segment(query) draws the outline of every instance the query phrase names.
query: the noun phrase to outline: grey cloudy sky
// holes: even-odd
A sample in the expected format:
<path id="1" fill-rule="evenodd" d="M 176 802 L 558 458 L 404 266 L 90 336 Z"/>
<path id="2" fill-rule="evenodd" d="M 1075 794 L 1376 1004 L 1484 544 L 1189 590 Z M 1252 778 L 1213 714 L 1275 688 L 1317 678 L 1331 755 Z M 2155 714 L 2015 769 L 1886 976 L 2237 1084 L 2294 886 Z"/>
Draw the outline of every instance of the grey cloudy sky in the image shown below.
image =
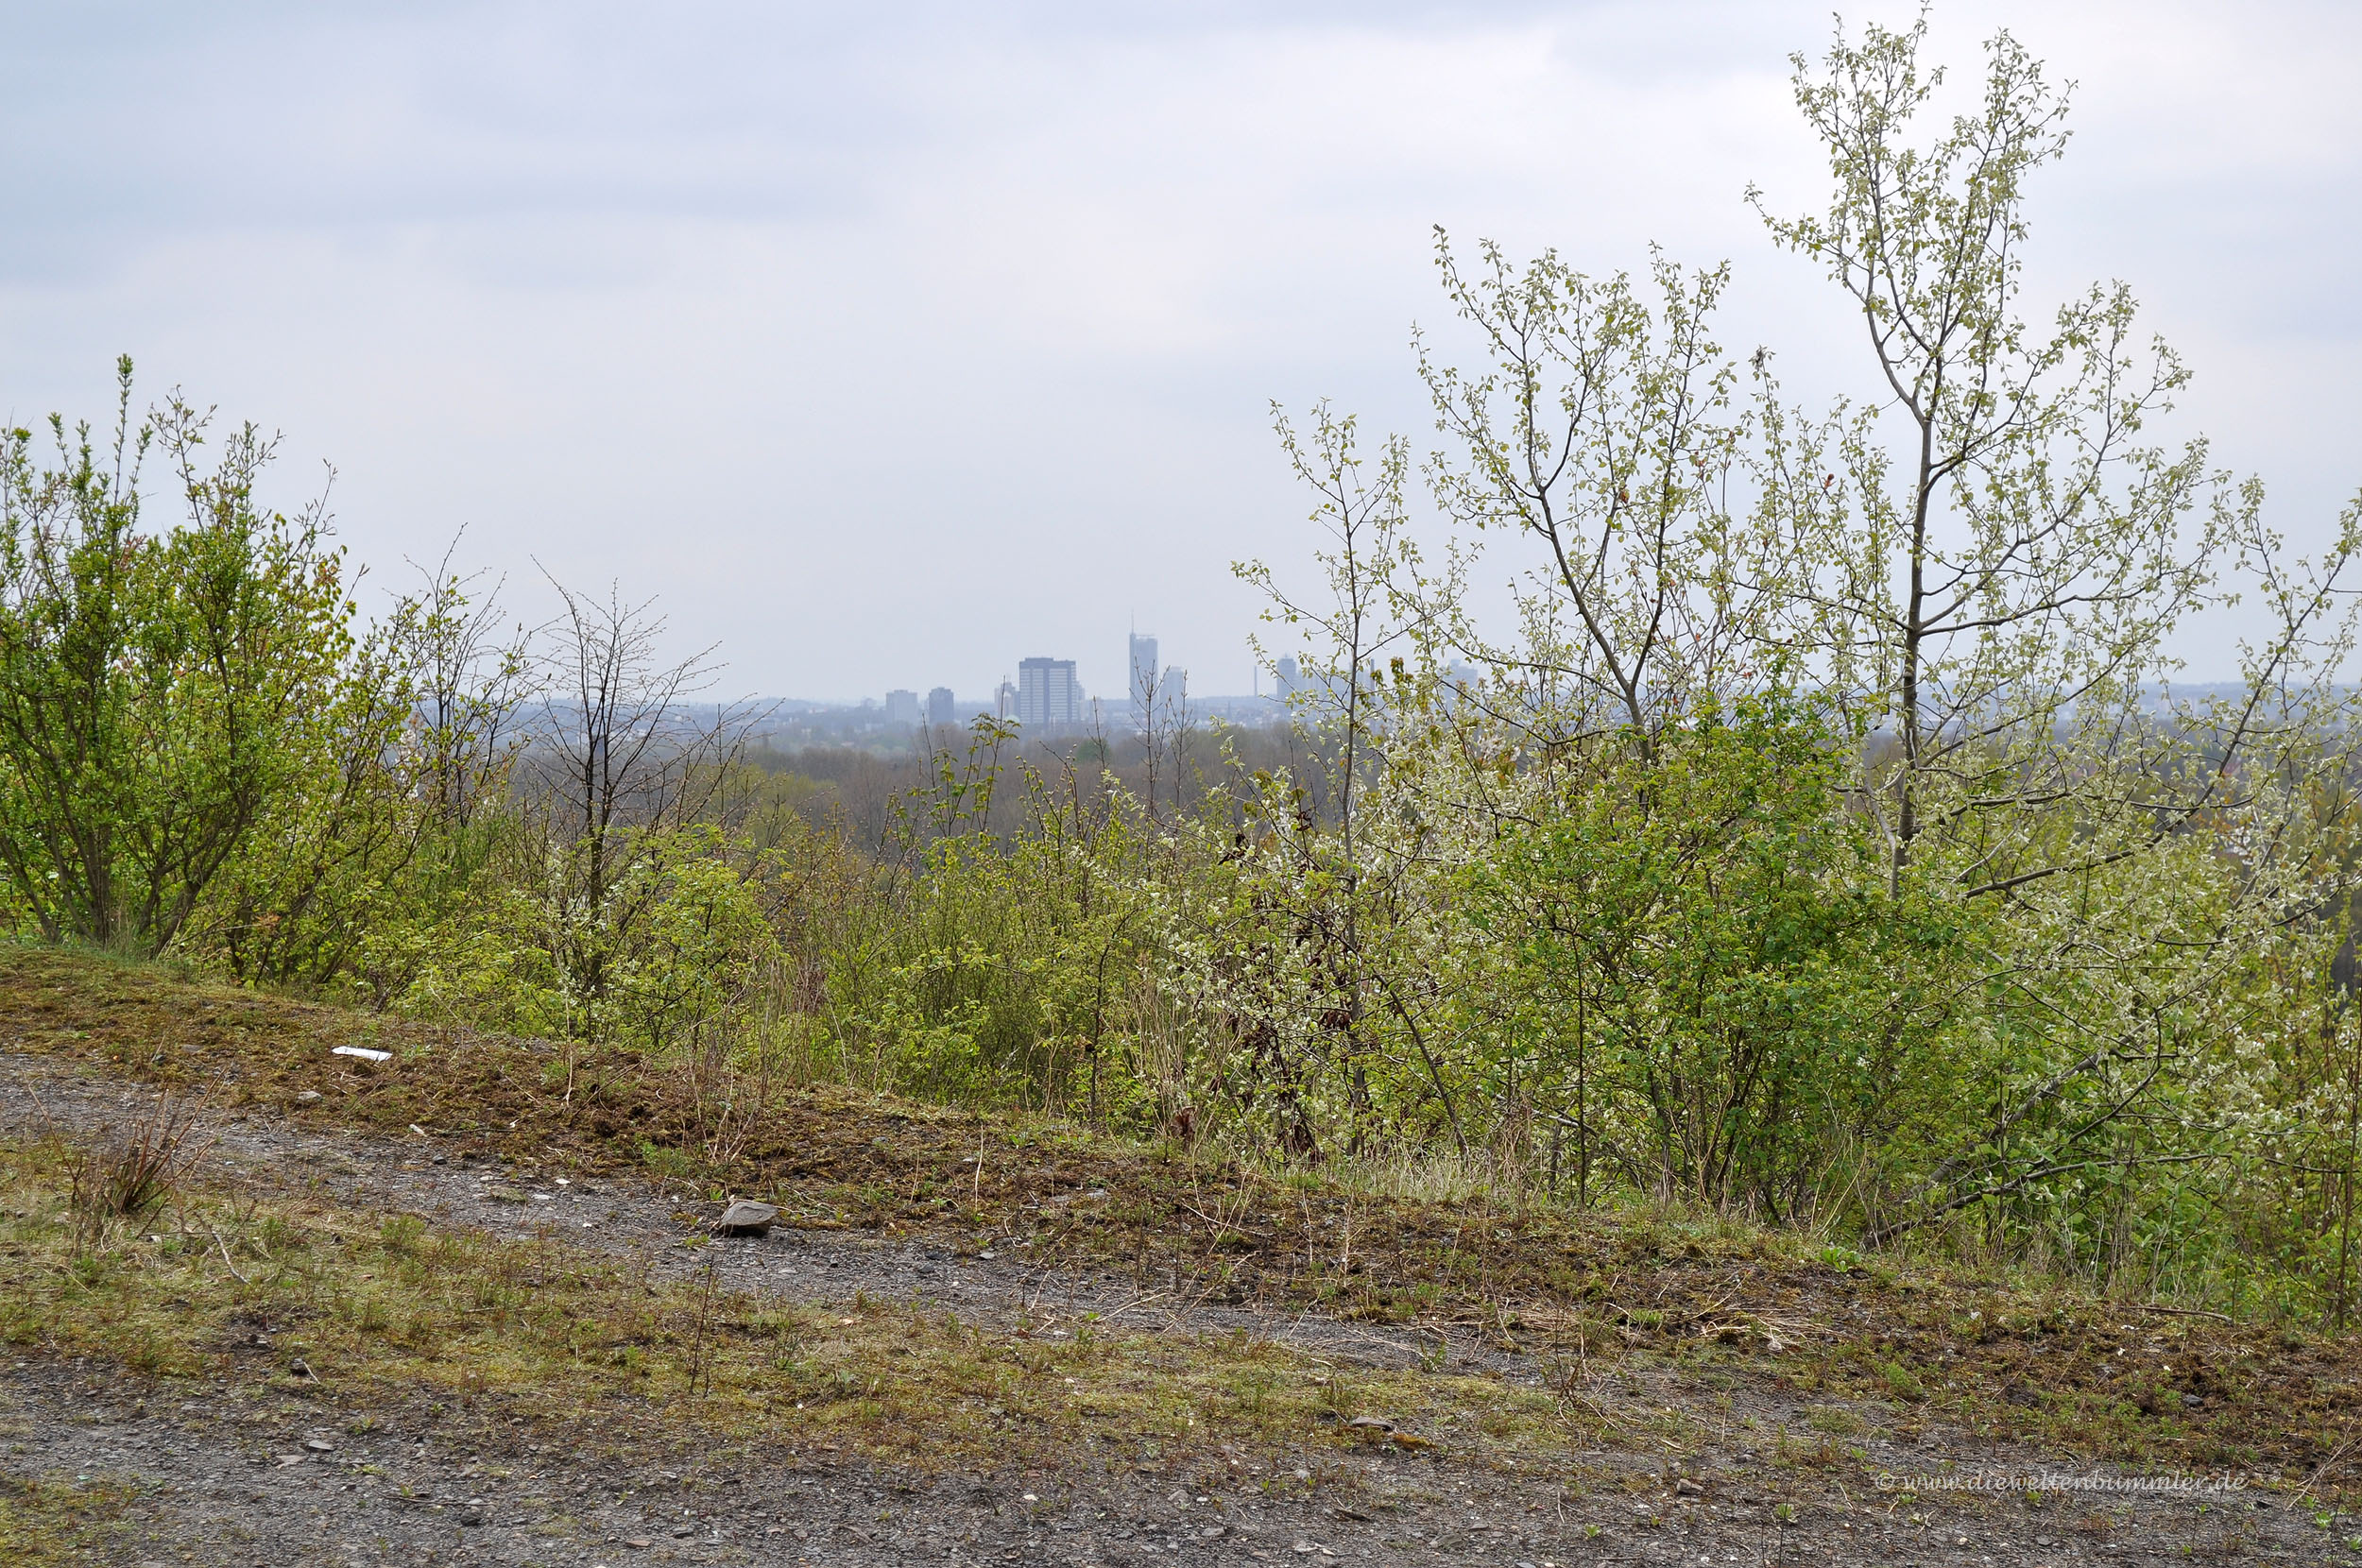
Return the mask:
<path id="1" fill-rule="evenodd" d="M 1786 53 L 1826 44 L 1825 3 L 1569 4 L 434 5 L 9 5 L 0 194 L 0 412 L 102 412 L 112 354 L 131 351 L 150 393 L 171 385 L 285 432 L 290 500 L 331 460 L 343 537 L 387 582 L 467 525 L 463 556 L 506 572 L 521 610 L 539 608 L 533 557 L 569 581 L 660 595 L 682 641 L 719 639 L 734 689 L 825 696 L 947 683 L 977 694 L 1028 653 L 1076 656 L 1092 690 L 1119 690 L 1126 624 L 1156 631 L 1200 691 L 1245 689 L 1254 603 L 1227 572 L 1234 557 L 1300 558 L 1309 532 L 1269 434 L 1267 405 L 1323 397 L 1424 437 L 1406 339 L 1414 319 L 1442 329 L 1429 228 L 1561 250 L 1594 270 L 1641 264 L 1652 238 L 1681 259 L 1736 263 L 1725 343 L 1773 345 L 1797 393 L 1866 392 L 1855 327 L 1805 264 L 1772 252 L 1739 196 L 1752 179 L 1787 210 L 1820 199 L 1820 165 L 1788 102 Z M 2315 537 L 2362 478 L 2362 9 L 2348 4 L 1951 3 L 1936 12 L 1937 52 L 1973 77 L 1978 39 L 2006 25 L 2079 88 L 2073 151 L 2036 189 L 2037 288 L 2123 276 L 2199 373 L 2184 408 L 2227 465 L 2266 475 L 2285 532 Z M 1878 3 L 1847 13 L 1905 21 L 1910 8 Z"/>

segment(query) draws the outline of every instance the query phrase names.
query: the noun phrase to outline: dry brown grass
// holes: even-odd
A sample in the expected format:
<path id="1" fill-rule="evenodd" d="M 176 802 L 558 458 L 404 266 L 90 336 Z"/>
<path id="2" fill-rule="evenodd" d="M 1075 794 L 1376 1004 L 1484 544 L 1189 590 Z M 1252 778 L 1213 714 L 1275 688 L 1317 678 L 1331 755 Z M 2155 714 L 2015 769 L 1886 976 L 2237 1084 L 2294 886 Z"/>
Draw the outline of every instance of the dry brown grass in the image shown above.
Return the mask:
<path id="1" fill-rule="evenodd" d="M 117 1223 L 141 1220 L 163 1205 L 190 1176 L 212 1145 L 199 1132 L 197 1104 L 179 1099 L 167 1089 L 125 1128 L 104 1127 L 93 1137 L 71 1145 L 64 1162 L 77 1244 L 86 1251 L 99 1249 Z"/>

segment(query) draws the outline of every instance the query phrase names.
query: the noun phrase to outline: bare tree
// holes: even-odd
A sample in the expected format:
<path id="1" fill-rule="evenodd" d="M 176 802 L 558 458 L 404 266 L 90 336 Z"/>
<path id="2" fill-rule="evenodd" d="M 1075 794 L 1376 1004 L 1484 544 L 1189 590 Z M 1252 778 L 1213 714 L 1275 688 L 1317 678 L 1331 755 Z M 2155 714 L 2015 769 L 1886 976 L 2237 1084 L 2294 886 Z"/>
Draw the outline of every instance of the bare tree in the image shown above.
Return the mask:
<path id="1" fill-rule="evenodd" d="M 616 896 L 641 848 L 652 836 L 701 821 L 722 793 L 728 770 L 742 758 L 750 726 L 762 713 L 748 703 L 692 704 L 717 677 L 713 645 L 669 662 L 660 650 L 667 623 L 652 601 L 627 602 L 613 583 L 603 598 L 571 588 L 548 577 L 561 601 L 560 613 L 543 628 L 531 770 L 556 869 L 555 948 L 574 999 L 592 1014 L 610 989 L 609 959 L 644 912 Z"/>

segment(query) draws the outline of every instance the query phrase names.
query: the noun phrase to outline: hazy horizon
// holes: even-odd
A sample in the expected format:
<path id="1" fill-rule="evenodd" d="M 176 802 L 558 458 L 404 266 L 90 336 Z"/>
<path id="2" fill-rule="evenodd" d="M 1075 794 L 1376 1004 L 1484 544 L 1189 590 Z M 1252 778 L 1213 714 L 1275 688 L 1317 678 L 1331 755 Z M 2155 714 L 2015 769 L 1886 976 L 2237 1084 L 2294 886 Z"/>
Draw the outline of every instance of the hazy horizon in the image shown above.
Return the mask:
<path id="1" fill-rule="evenodd" d="M 1806 263 L 1774 253 L 1739 196 L 1752 179 L 1783 210 L 1819 203 L 1823 172 L 1788 100 L 1787 54 L 1826 46 L 1828 10 L 1811 4 L 1496 5 L 711 7 L 682 14 L 608 6 L 9 8 L 17 60 L 0 296 L 9 370 L 0 413 L 104 417 L 113 355 L 132 353 L 147 396 L 174 387 L 286 434 L 277 496 L 297 501 L 333 461 L 340 535 L 388 587 L 467 528 L 459 558 L 505 575 L 520 616 L 547 608 L 537 559 L 570 583 L 659 596 L 681 649 L 719 642 L 727 690 L 797 694 L 989 690 L 1029 654 L 1076 658 L 1088 691 L 1121 693 L 1126 629 L 1150 627 L 1201 691 L 1248 693 L 1255 601 L 1227 565 L 1258 554 L 1299 578 L 1311 535 L 1268 426 L 1272 399 L 1299 410 L 1319 396 L 1430 444 L 1406 341 L 1415 320 L 1457 349 L 1433 280 L 1429 227 L 1562 252 L 1594 271 L 1645 265 L 1652 240 L 1681 260 L 1735 263 L 1724 343 L 1772 346 L 1796 396 L 1868 395 L 1857 325 Z M 2300 547 L 2320 537 L 2356 484 L 2357 230 L 2362 12 L 2327 5 L 1978 4 L 1940 6 L 1933 52 L 1973 79 L 1984 36 L 2007 25 L 2078 90 L 2071 153 L 2035 184 L 2032 277 L 2038 297 L 2121 276 L 2198 374 L 2172 435 L 2206 429 L 2222 467 L 2266 477 L 2277 524 Z M 2228 673 L 2220 631 L 2187 644 L 2194 681 Z M 1847 15 L 1904 22 L 1916 8 L 1885 2 Z"/>

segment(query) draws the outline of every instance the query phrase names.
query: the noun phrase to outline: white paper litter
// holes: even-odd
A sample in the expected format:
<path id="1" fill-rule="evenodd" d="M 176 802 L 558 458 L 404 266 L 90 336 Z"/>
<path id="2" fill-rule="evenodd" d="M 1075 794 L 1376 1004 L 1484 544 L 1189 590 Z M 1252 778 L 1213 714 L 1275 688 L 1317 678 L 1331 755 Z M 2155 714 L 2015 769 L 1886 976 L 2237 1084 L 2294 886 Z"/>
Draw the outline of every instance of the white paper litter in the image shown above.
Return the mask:
<path id="1" fill-rule="evenodd" d="M 332 1048 L 332 1054 L 350 1056 L 374 1062 L 384 1062 L 392 1060 L 392 1052 L 351 1046 L 338 1046 Z"/>

